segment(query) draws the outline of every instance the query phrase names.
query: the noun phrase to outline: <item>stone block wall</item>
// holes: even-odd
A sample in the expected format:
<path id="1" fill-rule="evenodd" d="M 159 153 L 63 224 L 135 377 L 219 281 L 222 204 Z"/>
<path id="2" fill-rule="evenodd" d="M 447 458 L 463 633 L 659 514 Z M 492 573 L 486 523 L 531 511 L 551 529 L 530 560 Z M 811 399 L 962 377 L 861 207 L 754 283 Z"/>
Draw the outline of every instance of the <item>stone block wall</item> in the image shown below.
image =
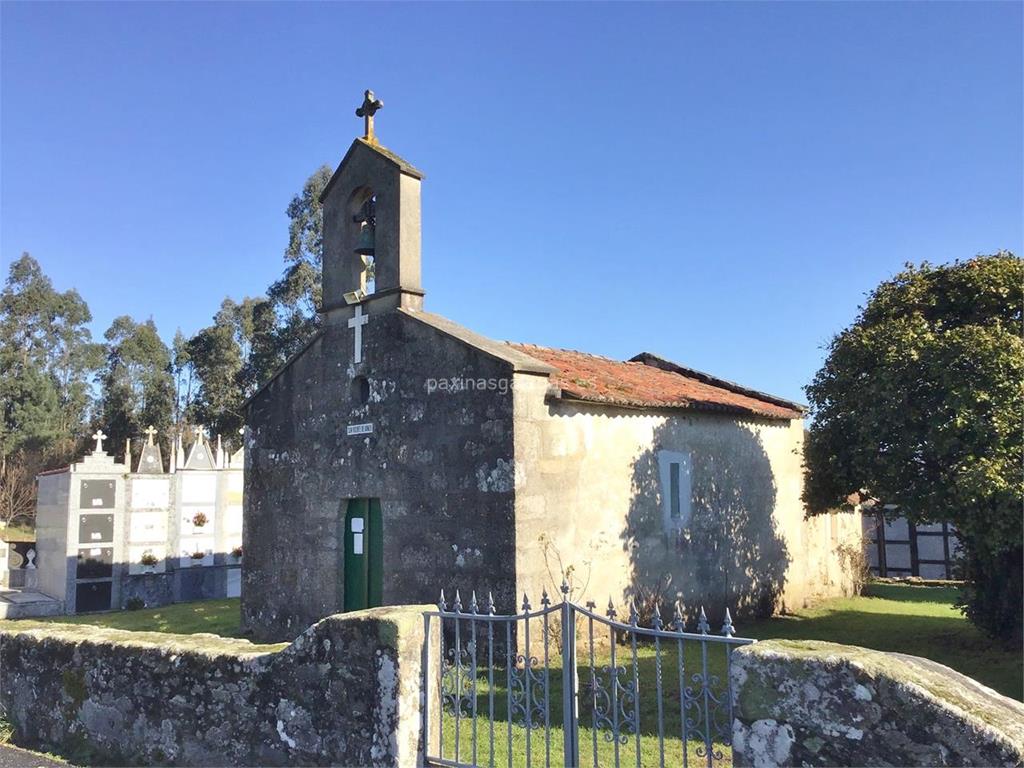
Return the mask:
<path id="1" fill-rule="evenodd" d="M 423 606 L 374 609 L 320 620 L 288 646 L 255 646 L 248 642 L 209 635 L 167 635 L 104 629 L 86 625 L 27 625 L 0 622 L 0 715 L 12 723 L 18 745 L 57 752 L 83 761 L 130 765 L 332 765 L 415 766 L 420 752 L 421 655 L 423 650 Z"/>
<path id="2" fill-rule="evenodd" d="M 260 640 L 287 640 L 321 617 L 340 611 L 344 604 L 344 523 L 348 499 L 379 498 L 383 520 L 384 605 L 435 602 L 442 588 L 451 595 L 455 588 L 492 590 L 499 604 L 514 604 L 514 499 L 512 397 L 507 389 L 470 388 L 432 389 L 431 381 L 509 382 L 512 365 L 477 351 L 404 312 L 373 315 L 363 331 L 362 363 L 350 363 L 354 342 L 349 328 L 328 326 L 311 346 L 252 400 L 247 415 L 244 548 L 246 564 L 242 578 L 242 619 Z M 373 425 L 370 434 L 347 434 L 348 425 Z M 366 403 L 353 383 L 359 376 L 368 386 Z"/>
<path id="3" fill-rule="evenodd" d="M 921 658 L 817 641 L 769 641 L 741 648 L 733 654 L 732 679 L 734 694 L 734 765 L 766 768 L 777 766 L 1016 766 L 1024 764 L 1024 704 L 1008 698 L 947 667 Z"/>

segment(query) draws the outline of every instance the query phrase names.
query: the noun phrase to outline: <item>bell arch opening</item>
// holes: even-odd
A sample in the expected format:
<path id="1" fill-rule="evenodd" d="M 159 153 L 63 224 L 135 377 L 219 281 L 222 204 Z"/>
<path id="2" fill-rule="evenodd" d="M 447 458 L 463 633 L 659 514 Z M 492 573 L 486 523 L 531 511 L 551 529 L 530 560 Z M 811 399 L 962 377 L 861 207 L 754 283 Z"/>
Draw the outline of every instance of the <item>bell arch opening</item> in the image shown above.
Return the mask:
<path id="1" fill-rule="evenodd" d="M 355 260 L 355 268 L 359 273 L 357 286 L 367 297 L 375 292 L 375 283 L 376 271 L 375 267 L 377 218 L 376 202 L 377 198 L 372 188 L 363 186 L 354 190 L 349 200 L 348 211 L 353 223 L 354 241 L 350 249 Z"/>

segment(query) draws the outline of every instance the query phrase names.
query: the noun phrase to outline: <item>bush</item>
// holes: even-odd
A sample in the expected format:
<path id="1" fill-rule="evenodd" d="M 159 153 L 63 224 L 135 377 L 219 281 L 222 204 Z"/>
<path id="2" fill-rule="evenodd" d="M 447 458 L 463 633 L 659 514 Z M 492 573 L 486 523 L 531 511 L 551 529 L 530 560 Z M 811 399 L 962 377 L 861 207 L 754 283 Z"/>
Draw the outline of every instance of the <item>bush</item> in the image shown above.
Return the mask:
<path id="1" fill-rule="evenodd" d="M 961 535 L 962 553 L 958 563 L 959 576 L 965 581 L 961 588 L 961 599 L 958 604 L 970 620 L 989 634 L 1003 638 L 1019 647 L 1022 637 L 1021 614 L 1021 603 L 1024 586 L 1021 579 L 1024 568 L 1024 547 L 1020 546 L 1006 550 L 994 552 L 976 542 L 967 540 Z"/>

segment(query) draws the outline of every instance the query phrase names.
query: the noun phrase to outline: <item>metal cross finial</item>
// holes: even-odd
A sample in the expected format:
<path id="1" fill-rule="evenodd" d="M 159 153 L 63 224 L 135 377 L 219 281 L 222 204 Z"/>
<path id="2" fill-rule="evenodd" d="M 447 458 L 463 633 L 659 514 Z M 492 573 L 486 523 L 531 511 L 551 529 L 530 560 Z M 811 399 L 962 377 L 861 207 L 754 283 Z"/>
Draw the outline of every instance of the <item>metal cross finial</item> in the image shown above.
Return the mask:
<path id="1" fill-rule="evenodd" d="M 148 445 L 150 446 L 154 445 L 154 438 L 158 431 L 150 424 L 144 432 L 147 436 L 148 440 Z"/>
<path id="2" fill-rule="evenodd" d="M 104 434 L 100 428 L 92 436 L 93 439 L 96 440 L 96 444 L 95 453 L 102 453 L 102 441 L 108 437 Z"/>
<path id="3" fill-rule="evenodd" d="M 373 143 L 378 143 L 374 133 L 374 116 L 377 110 L 383 107 L 383 101 L 376 98 L 372 90 L 366 90 L 364 93 L 364 100 L 361 106 L 356 109 L 356 116 L 364 118 L 364 140 Z"/>

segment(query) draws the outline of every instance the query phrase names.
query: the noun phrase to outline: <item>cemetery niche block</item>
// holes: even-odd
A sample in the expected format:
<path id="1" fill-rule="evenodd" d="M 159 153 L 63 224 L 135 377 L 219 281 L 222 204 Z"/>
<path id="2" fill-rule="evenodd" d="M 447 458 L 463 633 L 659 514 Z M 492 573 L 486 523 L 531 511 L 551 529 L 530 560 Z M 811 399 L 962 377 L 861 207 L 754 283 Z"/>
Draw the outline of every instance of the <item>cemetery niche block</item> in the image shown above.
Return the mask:
<path id="1" fill-rule="evenodd" d="M 96 433 L 97 449 L 69 467 L 40 475 L 37 505 L 37 563 L 40 591 L 63 602 L 66 614 L 116 610 L 141 603 L 148 607 L 178 602 L 240 595 L 242 480 L 244 457 L 241 450 L 229 456 L 218 440 L 215 448 L 198 432 L 187 453 L 180 436 L 172 448 L 168 472 L 153 437 L 156 430 L 147 430 L 148 440 L 133 472 L 128 458 L 122 463 L 102 450 L 102 432 Z"/>

